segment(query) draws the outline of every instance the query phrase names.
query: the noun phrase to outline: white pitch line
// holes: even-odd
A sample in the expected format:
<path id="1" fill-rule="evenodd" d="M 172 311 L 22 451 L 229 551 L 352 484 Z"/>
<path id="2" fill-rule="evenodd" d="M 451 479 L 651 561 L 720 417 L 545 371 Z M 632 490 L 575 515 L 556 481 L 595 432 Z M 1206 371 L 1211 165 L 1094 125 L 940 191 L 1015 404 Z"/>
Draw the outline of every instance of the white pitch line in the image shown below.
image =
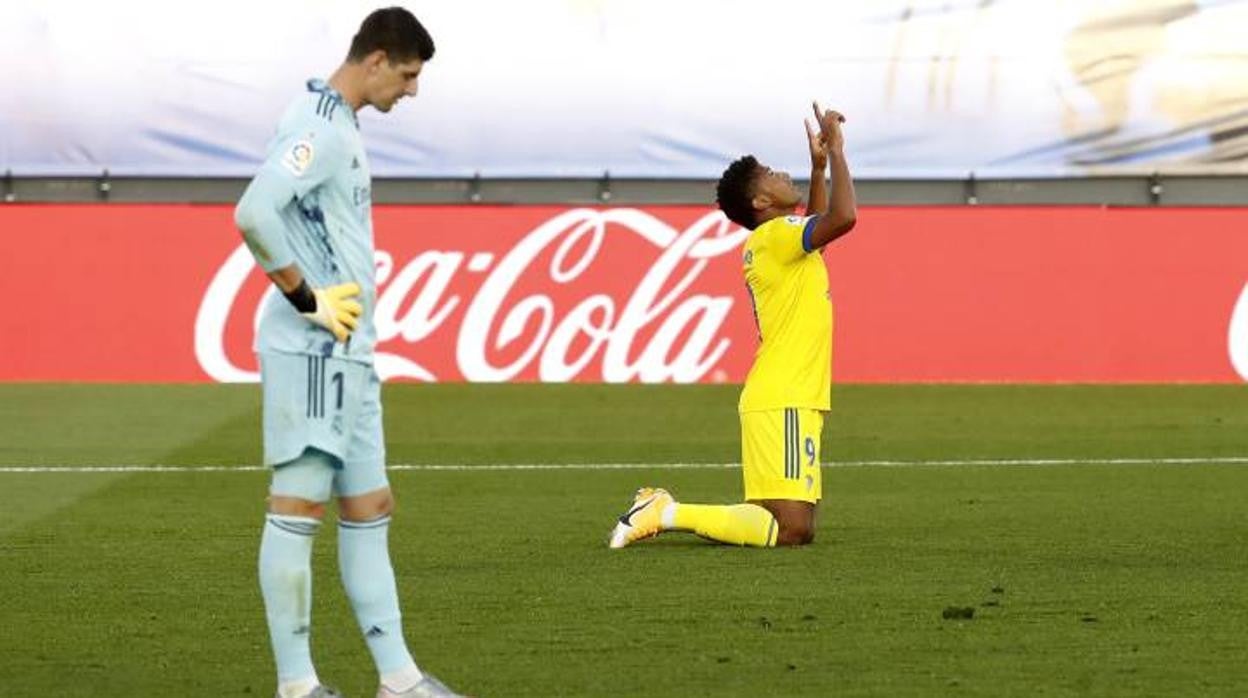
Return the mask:
<path id="1" fill-rule="evenodd" d="M 1022 459 L 936 460 L 882 460 L 836 461 L 824 463 L 823 468 L 857 468 L 886 467 L 890 468 L 953 467 L 1069 466 L 1078 465 L 1171 465 L 1248 464 L 1248 457 L 1222 457 L 1114 458 L 1058 459 L 1026 458 Z M 568 464 L 396 464 L 387 467 L 393 471 L 601 471 L 649 469 L 672 470 L 730 469 L 739 467 L 739 463 L 679 463 L 657 464 L 631 463 L 574 463 Z M 22 466 L 0 466 L 0 473 L 157 473 L 215 472 L 253 472 L 267 470 L 265 466 L 250 464 L 228 465 L 108 465 L 90 466 L 45 464 Z"/>

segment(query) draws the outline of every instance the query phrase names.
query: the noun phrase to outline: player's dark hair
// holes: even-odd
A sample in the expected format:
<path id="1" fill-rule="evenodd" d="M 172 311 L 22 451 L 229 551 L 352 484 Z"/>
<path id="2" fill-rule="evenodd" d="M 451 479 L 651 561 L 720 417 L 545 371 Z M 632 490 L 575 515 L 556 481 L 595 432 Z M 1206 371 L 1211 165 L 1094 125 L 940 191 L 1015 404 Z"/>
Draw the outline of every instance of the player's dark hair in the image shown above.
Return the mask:
<path id="1" fill-rule="evenodd" d="M 753 155 L 745 155 L 730 164 L 717 183 L 716 196 L 717 204 L 729 220 L 748 229 L 752 229 L 756 226 L 755 213 L 752 203 L 756 178 L 761 170 L 760 164 Z"/>
<path id="2" fill-rule="evenodd" d="M 390 64 L 404 63 L 418 58 L 426 62 L 433 57 L 435 50 L 433 39 L 420 22 L 406 9 L 399 7 L 390 7 L 374 11 L 366 17 L 352 41 L 347 58 L 349 62 L 359 62 L 376 50 L 384 51 Z"/>

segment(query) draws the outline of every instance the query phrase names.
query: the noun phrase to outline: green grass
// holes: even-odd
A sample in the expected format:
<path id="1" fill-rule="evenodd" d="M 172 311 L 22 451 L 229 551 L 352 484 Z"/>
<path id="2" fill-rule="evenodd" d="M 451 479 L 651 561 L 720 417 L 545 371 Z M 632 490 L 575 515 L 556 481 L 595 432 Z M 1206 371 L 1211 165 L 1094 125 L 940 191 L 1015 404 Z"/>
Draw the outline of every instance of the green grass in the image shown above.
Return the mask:
<path id="1" fill-rule="evenodd" d="M 739 459 L 733 387 L 408 385 L 385 388 L 390 460 L 397 463 L 640 463 L 630 470 L 397 471 L 390 476 L 401 505 L 390 535 L 411 647 L 420 662 L 456 686 L 483 696 L 1243 696 L 1248 686 L 1247 466 L 1215 460 L 1248 456 L 1248 392 L 1240 386 L 841 386 L 823 444 L 825 461 L 1199 457 L 1214 461 L 1195 465 L 922 466 L 828 468 L 817 543 L 801 550 L 740 550 L 673 535 L 613 553 L 602 544 L 614 518 L 638 484 L 664 484 L 688 501 L 729 502 L 741 497 L 735 469 L 665 470 L 661 463 L 729 463 Z M 272 695 L 272 668 L 254 570 L 266 477 L 263 472 L 0 473 L 0 687 L 14 696 Z M 0 464 L 243 464 L 259 459 L 259 390 L 253 386 L 0 386 Z M 320 674 L 352 696 L 373 695 L 376 677 L 337 580 L 331 527 L 317 539 L 314 650 Z M 944 620 L 943 609 L 974 607 L 972 620 Z"/>

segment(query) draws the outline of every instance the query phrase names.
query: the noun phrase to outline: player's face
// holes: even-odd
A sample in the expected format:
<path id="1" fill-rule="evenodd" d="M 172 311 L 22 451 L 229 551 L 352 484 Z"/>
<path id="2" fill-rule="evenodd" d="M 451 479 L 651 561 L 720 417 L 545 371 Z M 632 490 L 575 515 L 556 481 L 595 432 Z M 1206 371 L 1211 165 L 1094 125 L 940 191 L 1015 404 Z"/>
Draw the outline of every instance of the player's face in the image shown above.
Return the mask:
<path id="1" fill-rule="evenodd" d="M 418 58 L 407 62 L 393 63 L 386 59 L 378 61 L 370 72 L 369 103 L 382 112 L 389 112 L 401 98 L 415 96 L 418 88 L 418 78 L 423 66 L 423 61 Z"/>
<path id="2" fill-rule="evenodd" d="M 802 195 L 788 173 L 775 171 L 768 167 L 764 166 L 757 180 L 755 191 L 755 200 L 766 199 L 766 204 L 778 208 L 786 208 L 795 206 L 802 201 Z"/>

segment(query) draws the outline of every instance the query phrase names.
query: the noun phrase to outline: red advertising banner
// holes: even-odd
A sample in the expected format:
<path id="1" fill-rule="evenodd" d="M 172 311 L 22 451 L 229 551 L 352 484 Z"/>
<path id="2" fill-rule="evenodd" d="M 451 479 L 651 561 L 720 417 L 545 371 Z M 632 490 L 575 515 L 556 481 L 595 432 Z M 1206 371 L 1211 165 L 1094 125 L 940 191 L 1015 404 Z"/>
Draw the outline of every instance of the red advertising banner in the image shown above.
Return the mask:
<path id="1" fill-rule="evenodd" d="M 835 309 L 834 380 L 847 382 L 1240 382 L 1248 371 L 1248 209 L 1115 209 L 1055 207 L 873 207 L 862 209 L 855 232 L 825 250 Z M 742 382 L 757 343 L 737 253 L 746 233 L 704 207 L 588 208 L 561 207 L 387 206 L 376 207 L 378 370 L 388 380 L 456 381 Z M 10 264 L 0 283 L 11 310 L 10 339 L 0 344 L 0 381 L 246 381 L 258 378 L 251 346 L 259 304 L 270 287 L 233 230 L 231 206 L 107 205 L 0 205 L 0 249 Z"/>

